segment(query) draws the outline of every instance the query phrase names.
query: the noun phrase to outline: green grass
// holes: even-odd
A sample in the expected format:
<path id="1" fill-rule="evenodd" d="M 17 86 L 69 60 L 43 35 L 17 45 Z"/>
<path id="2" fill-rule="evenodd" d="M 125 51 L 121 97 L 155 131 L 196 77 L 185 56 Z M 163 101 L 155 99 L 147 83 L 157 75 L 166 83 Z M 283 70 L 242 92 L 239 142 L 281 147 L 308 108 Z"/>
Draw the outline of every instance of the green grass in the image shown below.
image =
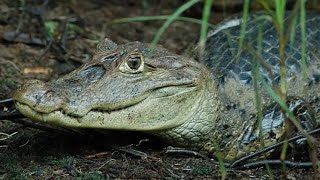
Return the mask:
<path id="1" fill-rule="evenodd" d="M 305 1 L 303 0 L 299 0 L 300 2 L 300 19 L 301 37 L 301 42 L 302 40 L 301 49 L 301 55 L 302 53 L 301 60 L 301 66 L 304 73 L 303 74 L 305 79 L 307 78 L 307 74 L 306 51 L 306 29 L 305 24 L 306 14 Z"/>
<path id="2" fill-rule="evenodd" d="M 74 167 L 77 161 L 75 160 L 77 159 L 71 156 L 66 156 L 68 157 L 65 157 L 61 159 L 54 159 L 49 162 L 49 165 L 56 166 L 62 168 L 69 168 L 69 169 L 73 167 L 73 165 Z"/>
<path id="3" fill-rule="evenodd" d="M 286 65 L 285 48 L 289 40 L 292 46 L 295 35 L 294 28 L 299 17 L 301 32 L 301 39 L 302 43 L 301 50 L 302 57 L 301 64 L 303 71 L 304 77 L 307 77 L 306 58 L 306 39 L 305 16 L 306 13 L 304 0 L 298 0 L 292 13 L 290 23 L 290 27 L 285 27 L 284 22 L 287 0 L 275 0 L 271 1 L 267 0 L 258 0 L 266 12 L 270 16 L 262 15 L 259 21 L 270 17 L 277 31 L 279 39 L 280 69 L 280 84 L 278 85 L 274 82 L 270 85 L 263 81 L 259 74 L 259 68 L 268 68 L 270 65 L 260 57 L 262 49 L 262 28 L 259 28 L 258 43 L 258 50 L 254 54 L 256 61 L 252 61 L 253 87 L 254 85 L 258 122 L 258 126 L 261 130 L 261 123 L 263 116 L 263 108 L 259 84 L 258 82 L 262 82 L 263 86 L 274 100 L 281 106 L 282 110 L 287 116 L 285 120 L 285 126 L 288 132 L 290 129 L 292 124 L 303 134 L 307 137 L 309 143 L 314 144 L 316 139 L 305 133 L 300 124 L 285 102 L 287 98 L 287 85 L 286 80 L 287 72 Z M 203 9 L 202 20 L 200 20 L 184 17 L 180 17 L 181 13 L 200 1 L 196 0 L 189 0 L 175 11 L 172 15 L 164 16 L 141 17 L 129 18 L 124 18 L 113 21 L 119 23 L 123 22 L 138 21 L 161 20 L 166 20 L 156 34 L 151 44 L 151 48 L 154 48 L 159 41 L 161 36 L 173 21 L 178 20 L 183 20 L 195 23 L 201 24 L 201 31 L 199 39 L 200 58 L 205 46 L 208 27 L 212 27 L 214 26 L 208 23 L 210 15 L 213 0 L 207 0 L 203 1 Z M 241 30 L 239 36 L 239 48 L 237 52 L 237 56 L 240 56 L 244 48 L 246 48 L 245 35 L 250 4 L 250 0 L 245 0 L 243 6 Z M 218 150 L 217 155 L 220 165 L 220 170 L 222 175 L 222 179 L 226 178 L 226 173 L 221 154 Z M 285 159 L 286 156 L 287 146 L 284 146 L 281 155 L 281 159 Z M 264 138 L 261 132 L 259 136 L 262 145 L 264 144 L 263 140 Z M 268 167 L 268 173 L 272 173 Z M 271 6 L 272 3 L 274 7 Z"/>
<path id="4" fill-rule="evenodd" d="M 245 36 L 245 32 L 247 24 L 247 21 L 249 13 L 249 6 L 250 0 L 245 0 L 244 3 L 243 10 L 242 21 L 240 34 L 239 37 L 240 35 L 239 42 L 239 46 L 237 54 L 237 57 L 239 57 L 242 51 L 243 47 L 244 40 Z"/>
<path id="5" fill-rule="evenodd" d="M 109 179 L 105 177 L 104 176 L 101 172 L 97 171 L 94 171 L 90 172 L 83 172 L 79 173 L 75 179 L 78 180 L 96 180 Z"/>
<path id="6" fill-rule="evenodd" d="M 160 15 L 156 16 L 144 16 L 128 18 L 121 18 L 115 19 L 111 22 L 114 23 L 120 23 L 137 22 L 153 21 L 158 20 L 166 20 L 171 16 L 169 15 Z M 202 23 L 203 25 L 203 20 L 193 18 L 189 17 L 186 17 L 180 16 L 175 19 L 177 21 L 184 21 L 193 23 L 201 25 Z M 215 28 L 215 25 L 211 24 L 207 22 L 206 25 L 207 26 L 211 28 Z"/>
<path id="7" fill-rule="evenodd" d="M 161 36 L 173 21 L 174 21 L 185 11 L 191 7 L 195 4 L 199 2 L 201 0 L 190 0 L 184 4 L 180 7 L 171 15 L 168 18 L 164 23 L 159 29 L 156 34 L 150 45 L 150 48 L 153 49 L 155 48 L 159 41 Z"/>
<path id="8" fill-rule="evenodd" d="M 75 157 L 69 156 L 64 157 L 60 158 L 54 157 L 47 157 L 47 165 L 42 166 L 37 163 L 39 165 L 32 166 L 31 159 L 27 158 L 28 159 L 22 159 L 14 153 L 9 156 L 0 156 L 0 162 L 1 160 L 0 169 L 0 179 L 19 179 L 17 180 L 38 179 L 46 178 L 51 175 L 53 171 L 58 173 L 52 176 L 58 178 L 62 178 L 64 174 L 68 174 L 68 176 L 78 180 L 87 180 L 91 179 L 96 180 L 106 179 L 105 175 L 101 172 L 92 170 L 88 171 L 75 171 L 76 167 L 77 160 Z M 24 169 L 24 166 L 29 167 Z M 57 171 L 61 170 L 61 172 Z"/>
<path id="9" fill-rule="evenodd" d="M 270 7 L 266 0 L 260 0 L 260 2 L 266 11 L 271 16 L 278 33 L 279 41 L 280 63 L 280 85 L 276 87 L 274 82 L 272 89 L 266 82 L 262 81 L 263 86 L 274 100 L 281 106 L 282 110 L 286 115 L 285 122 L 285 126 L 286 132 L 291 132 L 292 124 L 297 128 L 299 132 L 307 138 L 308 142 L 312 146 L 317 143 L 316 139 L 306 133 L 301 126 L 297 119 L 293 113 L 288 107 L 286 103 L 287 94 L 286 73 L 286 66 L 285 47 L 288 43 L 289 40 L 292 46 L 295 35 L 294 27 L 296 26 L 297 15 L 299 17 L 301 33 L 301 55 L 302 53 L 301 65 L 304 78 L 306 79 L 307 75 L 306 56 L 306 37 L 305 18 L 306 12 L 305 5 L 306 1 L 302 0 L 297 1 L 295 7 L 291 13 L 289 21 L 290 27 L 284 27 L 284 16 L 286 9 L 286 0 L 280 0 L 274 1 L 275 5 L 275 11 Z M 285 144 L 282 148 L 280 159 L 283 160 L 286 158 L 288 146 L 288 143 Z M 284 175 L 286 172 L 286 168 L 284 163 L 282 167 Z M 317 159 L 313 159 L 312 162 L 317 162 Z M 315 167 L 315 173 L 318 173 Z"/>
<path id="10" fill-rule="evenodd" d="M 263 60 L 252 61 L 253 86 L 254 86 L 257 109 L 258 126 L 261 130 L 261 121 L 263 117 L 261 93 L 259 90 L 259 86 L 258 82 L 262 82 L 262 85 L 270 95 L 281 107 L 288 117 L 286 123 L 292 123 L 307 137 L 310 144 L 316 144 L 315 139 L 313 137 L 306 134 L 298 122 L 298 121 L 286 103 L 287 88 L 286 81 L 286 62 L 284 48 L 288 41 L 292 43 L 295 36 L 294 27 L 298 19 L 299 19 L 301 31 L 301 42 L 302 40 L 301 52 L 302 56 L 301 65 L 306 78 L 306 46 L 305 9 L 305 0 L 298 0 L 296 5 L 298 11 L 292 11 L 298 14 L 293 16 L 290 28 L 284 27 L 284 17 L 286 0 L 274 0 L 275 9 L 272 8 L 267 0 L 259 0 L 264 9 L 270 16 L 278 32 L 280 45 L 279 49 L 280 53 L 281 75 L 280 86 L 273 86 L 263 81 L 259 74 L 259 68 L 267 68 L 262 63 Z M 119 23 L 135 21 L 148 21 L 161 20 L 165 22 L 163 24 L 159 29 L 154 38 L 151 44 L 152 49 L 156 46 L 165 30 L 175 21 L 180 20 L 198 24 L 201 25 L 201 30 L 199 40 L 200 51 L 204 49 L 208 29 L 215 26 L 209 23 L 208 24 L 213 0 L 207 0 L 203 1 L 203 12 L 201 20 L 187 17 L 181 17 L 181 14 L 194 5 L 200 2 L 200 0 L 189 0 L 170 15 L 166 15 L 146 17 L 123 18 L 112 21 L 115 23 Z M 20 159 L 17 157 L 8 156 L 1 159 L 2 164 L 0 166 L 10 174 L 9 178 L 18 179 L 26 179 L 30 178 L 30 174 L 24 172 L 23 168 L 17 165 Z M 239 56 L 245 46 L 245 33 L 247 25 L 247 19 L 249 15 L 249 0 L 245 0 L 244 3 L 242 17 L 243 19 L 239 36 L 239 47 L 237 55 Z M 49 165 L 65 169 L 63 168 L 73 169 L 77 162 L 75 158 L 70 156 L 60 159 L 54 159 L 49 162 Z M 99 171 L 91 171 L 89 172 L 81 172 L 77 174 L 76 179 L 102 179 L 103 177 Z M 219 163 L 219 167 L 222 179 L 226 179 L 227 175 L 226 168 L 223 162 L 222 153 L 218 145 L 216 143 L 217 155 L 216 153 Z M 193 172 L 206 175 L 212 172 L 211 166 L 200 166 L 198 167 L 194 167 Z M 258 49 L 256 54 L 258 57 L 262 50 L 261 41 L 262 43 L 262 28 L 260 28 L 258 38 Z M 283 148 L 281 155 L 281 159 L 285 159 L 288 145 L 287 143 Z M 42 168 L 37 166 L 33 168 L 33 172 L 40 173 L 45 170 Z M 50 23 L 46 24 L 52 34 L 56 24 L 50 24 Z M 5 79 L 0 82 L 0 84 L 11 83 L 13 86 L 15 82 L 9 82 Z M 261 132 L 259 135 L 262 145 L 264 144 L 263 139 L 263 135 Z M 272 170 L 267 167 L 268 173 L 272 176 Z M 144 1 L 146 7 L 148 1 Z M 285 29 L 289 29 L 289 34 Z M 259 20 L 262 20 L 266 17 L 263 17 Z"/>
<path id="11" fill-rule="evenodd" d="M 286 0 L 274 0 L 274 10 L 270 5 L 270 1 L 264 0 L 259 0 L 260 3 L 271 17 L 277 30 L 279 39 L 280 65 L 280 85 L 271 87 L 270 85 L 262 81 L 263 82 L 263 86 L 274 100 L 280 105 L 283 110 L 288 116 L 286 120 L 286 128 L 289 129 L 292 122 L 298 129 L 301 132 L 307 137 L 310 142 L 315 143 L 315 140 L 310 136 L 305 133 L 298 121 L 285 102 L 286 102 L 287 91 L 286 76 L 286 68 L 285 47 L 288 40 L 284 25 L 284 17 L 286 9 Z M 179 20 L 183 20 L 195 23 L 201 24 L 201 30 L 199 40 L 199 49 L 203 52 L 205 45 L 208 27 L 213 27 L 208 21 L 210 16 L 212 0 L 205 0 L 204 3 L 202 19 L 201 21 L 196 19 L 185 17 L 180 17 L 181 14 L 195 4 L 201 2 L 198 0 L 189 0 L 170 15 L 164 16 L 139 17 L 118 19 L 113 22 L 118 23 L 136 21 L 166 20 L 157 32 L 151 44 L 151 49 L 153 49 L 159 41 L 161 36 L 173 21 Z M 254 85 L 257 109 L 258 125 L 261 130 L 261 121 L 263 117 L 261 95 L 260 95 L 258 82 L 261 81 L 258 70 L 261 66 L 258 61 L 252 62 L 253 83 Z M 301 52 L 302 54 L 302 60 L 301 64 L 305 73 L 306 71 L 306 57 L 305 55 L 306 51 L 305 16 L 305 1 L 301 0 L 296 2 L 299 4 L 300 14 L 300 22 L 302 46 Z M 239 36 L 239 47 L 237 57 L 241 54 L 244 44 L 247 21 L 249 14 L 249 0 L 245 0 L 243 6 L 241 30 Z M 222 175 L 222 179 L 226 178 L 226 173 L 221 154 L 218 150 L 217 156 L 220 163 L 219 167 Z M 258 40 L 258 54 L 260 54 L 261 50 L 262 33 L 260 29 Z M 285 159 L 287 148 L 285 145 L 281 154 L 281 159 Z M 292 41 L 295 35 L 293 30 L 292 29 L 289 37 Z M 264 144 L 263 139 L 263 135 L 261 132 L 259 135 L 262 145 Z M 296 25 L 295 24 L 293 19 L 292 28 Z M 274 86 L 277 83 L 273 83 Z M 215 148 L 219 150 L 219 147 Z"/>
<path id="12" fill-rule="evenodd" d="M 20 163 L 21 159 L 22 158 L 14 154 L 11 154 L 6 156 L 5 155 L 1 155 L 0 158 L 0 179 L 20 179 L 22 180 L 30 178 L 30 175 L 25 171 L 23 167 L 22 168 Z"/>
<path id="13" fill-rule="evenodd" d="M 205 40 L 207 35 L 208 27 L 212 28 L 216 27 L 215 26 L 209 23 L 210 11 L 211 13 L 212 0 L 205 0 L 204 3 L 203 11 L 203 15 L 201 20 L 193 18 L 187 17 L 181 17 L 180 15 L 185 11 L 194 5 L 200 2 L 200 0 L 190 0 L 178 8 L 175 12 L 170 15 L 149 16 L 145 16 L 128 18 L 121 18 L 113 20 L 112 23 L 124 23 L 136 21 L 147 21 L 162 20 L 166 20 L 163 24 L 159 29 L 155 35 L 150 45 L 150 49 L 154 49 L 158 43 L 162 35 L 172 22 L 179 20 L 185 21 L 193 23 L 200 24 L 201 26 L 201 30 L 199 40 L 200 38 L 200 47 L 204 47 L 205 45 Z"/>
<path id="14" fill-rule="evenodd" d="M 199 59 L 203 59 L 203 55 L 205 48 L 206 41 L 208 28 L 208 23 L 210 15 L 211 8 L 212 4 L 212 0 L 206 0 L 204 4 L 203 12 L 202 17 L 201 29 L 199 41 Z"/>
<path id="15" fill-rule="evenodd" d="M 211 175 L 209 174 L 213 172 L 213 167 L 209 165 L 200 165 L 198 166 L 194 166 L 192 169 L 192 173 L 196 174 L 197 175 Z"/>

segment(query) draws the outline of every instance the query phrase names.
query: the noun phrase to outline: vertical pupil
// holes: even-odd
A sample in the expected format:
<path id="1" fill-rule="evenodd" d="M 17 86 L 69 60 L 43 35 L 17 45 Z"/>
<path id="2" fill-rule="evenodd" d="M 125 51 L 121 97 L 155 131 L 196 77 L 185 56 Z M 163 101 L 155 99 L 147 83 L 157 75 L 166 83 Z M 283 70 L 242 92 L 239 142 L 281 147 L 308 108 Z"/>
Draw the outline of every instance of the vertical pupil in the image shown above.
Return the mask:
<path id="1" fill-rule="evenodd" d="M 129 58 L 128 62 L 128 66 L 132 69 L 133 69 L 137 70 L 140 66 L 141 60 L 139 57 L 135 57 L 133 58 Z"/>

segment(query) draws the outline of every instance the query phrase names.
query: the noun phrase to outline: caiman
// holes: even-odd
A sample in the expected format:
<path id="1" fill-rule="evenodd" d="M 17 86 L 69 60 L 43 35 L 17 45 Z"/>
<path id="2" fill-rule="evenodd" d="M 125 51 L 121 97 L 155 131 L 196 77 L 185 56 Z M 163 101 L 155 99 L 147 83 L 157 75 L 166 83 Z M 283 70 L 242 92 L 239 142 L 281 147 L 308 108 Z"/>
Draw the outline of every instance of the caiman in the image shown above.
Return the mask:
<path id="1" fill-rule="evenodd" d="M 14 92 L 13 96 L 18 110 L 27 117 L 36 121 L 69 128 L 86 128 L 127 131 L 139 131 L 159 136 L 172 145 L 191 148 L 212 154 L 218 146 L 224 159 L 233 160 L 255 151 L 265 146 L 275 144 L 286 136 L 284 114 L 265 89 L 265 85 L 278 84 L 280 79 L 279 52 L 279 41 L 278 34 L 273 22 L 269 16 L 260 14 L 253 14 L 248 17 L 241 52 L 238 57 L 240 33 L 242 19 L 232 18 L 219 24 L 216 29 L 209 33 L 204 53 L 199 61 L 172 53 L 160 46 L 151 51 L 149 44 L 134 41 L 120 46 L 107 38 L 98 44 L 96 52 L 90 61 L 79 68 L 64 76 L 46 83 L 38 80 L 29 80 Z M 309 12 L 306 16 L 305 28 L 306 32 L 305 46 L 306 53 L 301 55 L 303 44 L 300 21 L 296 17 L 296 23 L 292 23 L 290 16 L 286 14 L 284 24 L 288 41 L 285 47 L 287 92 L 288 98 L 287 104 L 297 117 L 303 129 L 307 131 L 314 129 L 318 124 L 317 118 L 318 112 L 311 106 L 318 106 L 314 99 L 319 98 L 320 62 L 320 17 L 318 13 Z M 263 116 L 260 127 L 257 118 L 257 104 L 255 99 L 254 80 L 252 73 L 253 67 L 257 67 L 257 85 L 263 107 Z M 259 140 L 262 134 L 264 144 Z M 306 62 L 302 61 L 305 56 Z"/>

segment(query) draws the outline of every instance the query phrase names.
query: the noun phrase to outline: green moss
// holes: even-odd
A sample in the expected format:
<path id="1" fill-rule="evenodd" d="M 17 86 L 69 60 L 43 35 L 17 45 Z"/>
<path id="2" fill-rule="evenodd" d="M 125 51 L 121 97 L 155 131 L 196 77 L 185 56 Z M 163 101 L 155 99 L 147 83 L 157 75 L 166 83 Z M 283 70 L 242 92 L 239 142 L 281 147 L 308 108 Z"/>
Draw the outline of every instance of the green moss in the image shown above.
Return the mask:
<path id="1" fill-rule="evenodd" d="M 0 179 L 15 179 L 20 180 L 29 179 L 30 175 L 21 167 L 21 158 L 18 157 L 14 154 L 7 155 L 1 154 L 0 157 Z"/>
<path id="2" fill-rule="evenodd" d="M 212 166 L 206 165 L 208 166 L 197 166 L 193 167 L 192 172 L 197 175 L 210 175 L 212 172 L 213 171 Z"/>
<path id="3" fill-rule="evenodd" d="M 65 168 L 69 169 L 75 166 L 76 162 L 77 162 L 75 158 L 71 156 L 66 156 L 68 157 L 65 157 L 61 159 L 55 159 L 51 160 L 48 164 L 52 166 L 56 166 L 61 168 Z"/>
<path id="4" fill-rule="evenodd" d="M 106 179 L 100 171 L 93 171 L 91 172 L 85 172 L 79 173 L 77 177 L 76 176 L 76 180 L 99 180 Z"/>

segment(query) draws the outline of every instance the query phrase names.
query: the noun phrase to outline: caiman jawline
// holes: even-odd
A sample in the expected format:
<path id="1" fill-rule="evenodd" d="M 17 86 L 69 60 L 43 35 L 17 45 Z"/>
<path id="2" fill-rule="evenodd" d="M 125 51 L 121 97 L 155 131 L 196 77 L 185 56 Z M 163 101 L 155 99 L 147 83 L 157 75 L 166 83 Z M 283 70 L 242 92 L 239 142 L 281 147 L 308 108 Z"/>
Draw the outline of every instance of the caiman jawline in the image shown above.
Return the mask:
<path id="1" fill-rule="evenodd" d="M 124 110 L 127 108 L 131 107 L 137 104 L 142 102 L 144 99 L 143 100 L 133 104 L 131 104 L 127 106 L 116 109 L 110 109 L 106 110 L 102 109 L 91 109 L 89 112 L 84 115 L 78 115 L 80 116 L 70 114 L 65 111 L 60 109 L 58 110 L 53 111 L 48 113 L 35 111 L 32 107 L 27 104 L 20 102 L 16 101 L 17 106 L 22 107 L 24 109 L 28 109 L 28 111 L 32 111 L 32 113 L 34 113 L 38 114 L 42 116 L 57 113 L 59 113 L 65 116 L 66 117 L 72 118 L 80 123 L 81 123 L 79 119 L 85 116 L 91 112 L 96 113 L 98 113 L 111 114 L 112 112 Z"/>
<path id="2" fill-rule="evenodd" d="M 136 102 L 120 108 L 110 109 L 102 109 L 94 108 L 90 110 L 85 114 L 81 116 L 73 115 L 68 113 L 60 108 L 60 109 L 49 112 L 49 113 L 37 111 L 29 105 L 22 102 L 16 101 L 16 105 L 19 110 L 23 114 L 28 117 L 33 117 L 32 119 L 39 122 L 42 122 L 54 125 L 63 126 L 69 128 L 89 128 L 96 127 L 97 122 L 101 122 L 101 129 L 108 127 L 108 129 L 122 130 L 147 131 L 161 129 L 163 129 L 159 127 L 164 127 L 168 128 L 169 121 L 162 124 L 162 125 L 151 127 L 153 126 L 148 127 L 141 125 L 136 126 L 138 123 L 131 126 L 129 121 L 128 124 L 125 128 L 116 125 L 110 128 L 110 120 L 115 114 L 120 113 L 127 114 L 128 110 L 129 112 L 131 107 L 133 109 L 140 104 L 143 104 L 146 99 L 152 99 L 173 98 L 177 95 L 178 96 L 187 92 L 191 93 L 190 92 L 197 88 L 194 86 L 189 85 L 177 86 L 167 86 L 162 88 L 162 90 L 168 88 L 177 87 L 181 87 L 185 88 L 185 92 L 180 90 L 175 93 L 171 94 L 162 94 L 159 96 L 148 96 Z M 127 121 L 119 119 L 123 123 L 127 123 Z M 89 123 L 88 119 L 92 119 L 91 123 Z M 108 125 L 104 124 L 107 123 Z"/>
<path id="3" fill-rule="evenodd" d="M 32 120 L 34 120 L 40 122 L 48 123 L 54 125 L 60 125 L 64 126 L 68 128 L 82 128 L 83 124 L 82 119 L 86 118 L 86 116 L 90 117 L 93 116 L 97 117 L 98 116 L 102 116 L 106 114 L 110 114 L 113 112 L 124 110 L 127 108 L 134 106 L 135 105 L 131 105 L 123 108 L 112 110 L 113 111 L 107 110 L 101 110 L 93 109 L 83 116 L 75 116 L 68 114 L 64 111 L 60 110 L 56 110 L 49 113 L 44 113 L 35 111 L 35 110 L 28 105 L 23 103 L 17 102 L 16 101 L 16 106 L 20 109 L 21 113 L 27 115 L 32 115 L 32 117 L 37 117 Z M 49 117 L 56 116 L 61 118 L 58 119 L 62 119 L 64 120 L 69 119 L 71 123 L 65 122 L 65 124 L 60 124 L 64 122 L 65 121 L 59 121 L 59 122 Z M 72 126 L 69 125 L 72 124 Z"/>

